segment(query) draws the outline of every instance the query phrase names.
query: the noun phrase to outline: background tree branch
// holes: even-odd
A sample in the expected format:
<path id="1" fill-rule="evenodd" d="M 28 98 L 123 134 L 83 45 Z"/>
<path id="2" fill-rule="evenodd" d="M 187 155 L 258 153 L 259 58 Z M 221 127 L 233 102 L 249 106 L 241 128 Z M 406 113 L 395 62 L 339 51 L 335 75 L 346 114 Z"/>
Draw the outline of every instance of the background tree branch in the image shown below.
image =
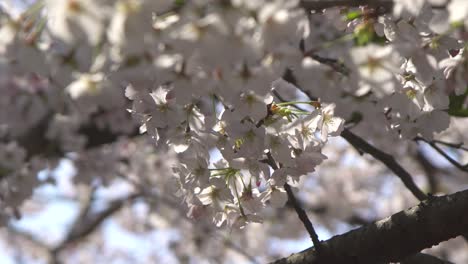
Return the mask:
<path id="1" fill-rule="evenodd" d="M 411 176 L 394 158 L 394 157 L 384 152 L 373 146 L 347 129 L 344 129 L 341 135 L 346 140 L 357 149 L 369 154 L 376 159 L 380 161 L 384 164 L 402 180 L 404 184 L 411 192 L 411 193 L 421 201 L 426 199 L 427 195 L 419 189 L 420 188 L 416 185 Z"/>

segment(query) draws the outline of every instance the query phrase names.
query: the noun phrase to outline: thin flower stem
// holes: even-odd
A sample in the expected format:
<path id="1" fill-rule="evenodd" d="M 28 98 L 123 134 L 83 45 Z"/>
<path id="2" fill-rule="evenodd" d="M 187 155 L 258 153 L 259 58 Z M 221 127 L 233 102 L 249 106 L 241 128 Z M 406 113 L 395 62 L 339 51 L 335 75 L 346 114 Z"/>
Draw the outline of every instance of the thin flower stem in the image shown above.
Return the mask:
<path id="1" fill-rule="evenodd" d="M 225 168 L 215 168 L 207 169 L 210 171 L 220 171 L 232 169 L 229 167 Z"/>
<path id="2" fill-rule="evenodd" d="M 242 216 L 244 217 L 246 216 L 242 206 L 241 203 L 241 202 L 237 188 L 236 182 L 235 181 L 233 182 L 235 193 L 236 193 L 236 197 L 238 201 L 239 209 Z"/>
<path id="3" fill-rule="evenodd" d="M 299 104 L 305 104 L 312 105 L 319 102 L 315 101 L 290 101 L 288 102 L 284 102 L 278 103 L 275 105 L 281 106 L 285 106 Z"/>

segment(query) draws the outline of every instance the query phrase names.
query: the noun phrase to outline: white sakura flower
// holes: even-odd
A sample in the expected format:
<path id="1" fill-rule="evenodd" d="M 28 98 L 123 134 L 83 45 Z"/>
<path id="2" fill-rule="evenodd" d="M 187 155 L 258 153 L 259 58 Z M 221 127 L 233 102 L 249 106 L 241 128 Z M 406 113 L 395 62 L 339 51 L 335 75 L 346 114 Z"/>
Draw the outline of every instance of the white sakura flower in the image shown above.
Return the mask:
<path id="1" fill-rule="evenodd" d="M 215 214 L 214 221 L 217 227 L 222 227 L 220 226 L 226 225 L 230 227 L 234 226 L 233 225 L 241 214 L 240 213 L 239 208 L 237 205 L 231 204 L 227 204 L 224 208 L 222 212 L 219 212 Z"/>
<path id="2" fill-rule="evenodd" d="M 280 94 L 285 98 L 292 99 L 292 98 L 296 98 L 298 89 L 295 85 L 291 83 L 286 81 L 282 78 L 276 79 L 278 80 L 273 81 L 271 86 L 273 90 L 277 91 Z"/>
<path id="3" fill-rule="evenodd" d="M 261 216 L 252 214 L 247 214 L 245 215 L 241 215 L 236 217 L 232 223 L 231 227 L 234 228 L 239 229 L 243 229 L 247 224 L 252 222 L 255 223 L 261 223 L 263 222 L 263 218 Z"/>
<path id="4" fill-rule="evenodd" d="M 180 161 L 185 164 L 190 172 L 185 178 L 186 182 L 185 184 L 188 186 L 204 188 L 209 186 L 210 172 L 208 169 L 209 162 L 207 158 L 197 155 L 197 156 L 190 158 L 192 159 L 186 158 Z"/>
<path id="5" fill-rule="evenodd" d="M 271 154 L 275 160 L 276 161 L 287 166 L 294 164 L 292 158 L 291 154 L 291 150 L 289 147 L 290 143 L 287 139 L 286 135 L 278 134 L 279 135 L 269 134 L 269 132 L 266 136 L 266 141 L 265 145 L 268 146 Z"/>
<path id="6" fill-rule="evenodd" d="M 315 146 L 309 145 L 304 151 L 300 152 L 296 158 L 295 157 L 296 165 L 294 168 L 295 172 L 299 173 L 298 174 L 297 176 L 304 175 L 315 171 L 315 167 L 323 162 L 323 160 L 328 159 L 326 158 L 328 157 L 321 153 L 321 150 L 319 146 Z"/>
<path id="7" fill-rule="evenodd" d="M 408 99 L 412 101 L 416 107 L 411 107 L 407 109 L 415 110 L 415 112 L 411 111 L 412 112 L 408 111 L 409 115 L 413 118 L 418 116 L 421 112 L 423 108 L 425 103 L 424 100 L 423 90 L 420 88 L 416 86 L 418 88 L 413 88 L 409 85 L 406 86 L 409 86 L 402 89 L 402 93 L 406 95 Z M 405 99 L 406 104 L 408 103 Z M 411 84 L 413 83 L 408 83 Z"/>
<path id="8" fill-rule="evenodd" d="M 434 83 L 426 87 L 424 91 L 424 106 L 423 110 L 427 112 L 431 111 L 435 109 L 443 110 L 448 109 L 449 105 L 449 97 L 445 91 L 445 84 L 444 80 L 434 80 Z"/>
<path id="9" fill-rule="evenodd" d="M 151 114 L 152 118 L 151 120 L 157 128 L 172 127 L 176 127 L 182 118 L 180 110 L 175 102 L 176 99 L 170 97 L 169 90 L 161 86 L 149 94 L 153 100 L 154 104 Z"/>
<path id="10" fill-rule="evenodd" d="M 277 1 L 265 4 L 258 13 L 258 20 L 261 27 L 261 40 L 266 50 L 270 52 L 281 52 L 288 49 L 288 47 L 297 45 L 301 39 L 307 36 L 309 31 L 309 24 L 306 14 L 302 9 L 296 8 L 298 1 Z"/>
<path id="11" fill-rule="evenodd" d="M 220 90 L 225 103 L 231 106 L 237 112 L 241 119 L 247 116 L 257 122 L 259 121 L 267 115 L 267 105 L 273 101 L 273 98 L 270 92 L 271 86 L 271 82 L 273 78 L 271 72 L 263 68 L 257 69 L 250 68 L 244 63 L 238 73 L 228 77 Z"/>
<path id="12" fill-rule="evenodd" d="M 19 72 L 22 74 L 26 72 L 36 73 L 42 76 L 47 76 L 50 72 L 50 68 L 46 61 L 46 57 L 43 52 L 36 47 L 35 43 L 31 43 L 21 35 L 20 28 L 16 21 L 8 21 L 5 23 L 0 22 L 0 23 L 0 52 L 1 56 L 0 63 L 2 74 L 8 74 L 11 72 Z M 3 70 L 3 64 L 6 64 L 7 68 Z"/>
<path id="13" fill-rule="evenodd" d="M 107 36 L 112 46 L 112 55 L 118 60 L 132 56 L 136 56 L 142 54 L 146 51 L 145 46 L 155 43 L 152 38 L 152 29 L 153 25 L 152 14 L 165 10 L 170 6 L 169 1 L 154 1 L 132 0 L 121 0 L 116 1 L 114 11 L 107 32 Z"/>
<path id="14" fill-rule="evenodd" d="M 417 120 L 416 124 L 418 127 L 422 136 L 427 139 L 432 139 L 435 133 L 439 133 L 445 130 L 449 127 L 450 123 L 450 116 L 444 111 L 435 110 L 424 114 Z"/>
<path id="15" fill-rule="evenodd" d="M 464 93 L 466 89 L 466 84 L 468 81 L 468 77 L 466 66 L 467 55 L 465 49 L 461 49 L 456 56 L 447 58 L 439 62 L 439 68 L 443 69 L 445 78 L 447 79 L 449 91 L 447 92 L 449 93 L 453 91 L 456 95 L 460 95 Z"/>
<path id="16" fill-rule="evenodd" d="M 223 210 L 223 207 L 225 203 L 229 202 L 233 202 L 233 197 L 231 193 L 229 188 L 226 187 L 225 183 L 224 186 L 220 188 L 213 185 L 202 190 L 201 193 L 197 195 L 203 205 L 210 205 L 218 212 Z"/>
<path id="17" fill-rule="evenodd" d="M 444 10 L 433 10 L 434 14 L 430 21 L 429 25 L 428 25 L 431 30 L 435 33 L 440 34 L 445 34 L 450 28 L 449 20 L 448 17 L 449 15 L 447 9 L 442 9 Z"/>
<path id="18" fill-rule="evenodd" d="M 232 168 L 239 170 L 248 170 L 249 173 L 245 176 L 250 176 L 250 179 L 255 181 L 256 183 L 262 179 L 268 179 L 270 175 L 270 171 L 268 165 L 264 163 L 260 162 L 256 159 L 255 159 L 240 157 L 241 158 L 236 158 L 232 159 L 229 163 Z"/>
<path id="19" fill-rule="evenodd" d="M 452 22 L 457 22 L 464 21 L 465 26 L 466 25 L 468 24 L 468 1 L 462 0 L 453 0 L 448 4 L 447 8 L 449 12 L 449 20 Z"/>
<path id="20" fill-rule="evenodd" d="M 426 1 L 427 0 L 413 0 L 409 1 L 403 0 L 394 0 L 394 3 L 393 12 L 396 17 L 400 17 L 401 14 L 405 11 L 406 11 L 413 15 L 418 15 Z"/>
<path id="21" fill-rule="evenodd" d="M 272 95 L 268 94 L 264 95 L 260 95 L 256 94 L 254 90 L 246 90 L 248 91 L 242 92 L 234 104 L 234 106 L 239 115 L 252 117 L 251 118 L 257 122 L 261 120 L 266 117 L 267 113 L 267 105 L 272 103 L 273 99 Z"/>
<path id="22" fill-rule="evenodd" d="M 48 11 L 47 16 L 47 24 L 50 31 L 53 35 L 68 44 L 87 43 L 91 45 L 96 45 L 102 37 L 103 29 L 103 21 L 105 18 L 105 13 L 102 12 L 104 8 L 98 3 L 101 1 L 85 0 L 46 0 L 46 7 Z"/>
<path id="23" fill-rule="evenodd" d="M 197 220 L 208 219 L 212 217 L 213 216 L 212 207 L 202 203 L 196 196 L 191 196 L 186 199 L 187 205 L 189 209 L 187 213 L 187 217 L 191 219 Z"/>
<path id="24" fill-rule="evenodd" d="M 308 145 L 317 141 L 315 134 L 318 128 L 319 123 L 321 122 L 322 116 L 320 115 L 320 111 L 317 110 L 312 112 L 312 113 L 300 118 L 298 118 L 293 122 L 286 126 L 285 130 L 288 135 L 289 144 L 293 146 L 294 148 L 304 150 Z"/>
<path id="25" fill-rule="evenodd" d="M 288 199 L 287 193 L 283 187 L 270 186 L 270 187 L 265 195 L 264 194 L 263 202 L 268 201 L 269 201 L 271 206 L 275 208 L 279 208 L 283 207 L 286 203 Z"/>
<path id="26" fill-rule="evenodd" d="M 254 124 L 248 120 L 243 119 L 243 117 L 238 115 L 236 111 L 232 112 L 228 110 L 223 112 L 222 119 L 227 125 L 225 128 L 225 132 L 229 135 L 229 139 L 235 148 L 237 155 L 242 156 L 247 156 L 253 158 L 258 157 L 262 155 L 265 148 L 265 127 L 258 127 Z"/>
<path id="27" fill-rule="evenodd" d="M 403 91 L 384 98 L 378 103 L 381 107 L 381 109 L 391 109 L 386 116 L 389 121 L 391 120 L 394 122 L 397 120 L 401 120 L 401 122 L 412 121 L 416 120 L 422 113 L 422 106 L 424 102 L 423 94 L 421 90 L 410 88 L 408 88 Z"/>
<path id="28" fill-rule="evenodd" d="M 188 207 L 189 209 L 187 213 L 187 217 L 191 219 L 198 220 L 203 219 L 207 219 L 212 215 L 211 208 L 209 206 L 201 204 L 189 204 Z"/>
<path id="29" fill-rule="evenodd" d="M 336 106 L 335 104 L 328 104 L 318 110 L 322 113 L 318 116 L 321 118 L 316 119 L 317 123 L 316 128 L 321 131 L 321 141 L 326 142 L 329 136 L 339 136 L 344 128 L 344 119 L 334 116 L 334 110 Z"/>
<path id="30" fill-rule="evenodd" d="M 400 73 L 401 58 L 392 46 L 385 46 L 383 47 L 371 44 L 364 47 L 353 48 L 351 51 L 351 57 L 358 70 L 359 78 L 372 89 L 373 92 L 380 96 L 394 92 L 396 83 L 396 79 L 395 74 Z"/>
<path id="31" fill-rule="evenodd" d="M 286 168 L 285 166 L 274 171 L 270 179 L 269 178 L 269 183 L 271 186 L 280 187 L 284 185 L 287 181 L 287 176 L 290 169 Z"/>
<path id="32" fill-rule="evenodd" d="M 77 99 L 83 96 L 94 96 L 99 95 L 103 88 L 103 84 L 105 77 L 103 73 L 96 73 L 94 74 L 77 74 L 77 79 L 66 88 L 66 90 L 70 95 L 73 99 Z"/>
<path id="33" fill-rule="evenodd" d="M 240 197 L 239 202 L 245 213 L 251 213 L 255 214 L 260 212 L 264 206 L 264 203 L 262 202 L 262 198 L 259 192 L 258 188 L 252 188 L 251 184 L 249 184 L 243 191 L 241 196 Z"/>

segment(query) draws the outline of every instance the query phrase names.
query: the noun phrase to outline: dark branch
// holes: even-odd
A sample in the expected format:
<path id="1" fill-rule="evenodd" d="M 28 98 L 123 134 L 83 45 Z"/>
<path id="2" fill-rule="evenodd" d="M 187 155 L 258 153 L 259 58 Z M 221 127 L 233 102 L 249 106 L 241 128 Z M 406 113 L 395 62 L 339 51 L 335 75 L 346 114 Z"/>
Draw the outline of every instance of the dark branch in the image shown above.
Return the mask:
<path id="1" fill-rule="evenodd" d="M 452 143 L 439 140 L 433 139 L 432 142 L 443 145 L 453 148 L 459 149 L 461 150 L 468 151 L 468 147 L 465 146 L 463 142 L 459 143 Z"/>
<path id="2" fill-rule="evenodd" d="M 468 190 L 449 195 L 431 198 L 409 209 L 400 212 L 384 219 L 322 242 L 322 247 L 326 254 L 320 256 L 320 263 L 314 249 L 310 248 L 286 258 L 275 261 L 274 264 L 311 264 L 326 263 L 343 264 L 353 263 L 366 264 L 398 262 L 425 249 L 455 237 L 468 231 Z"/>
<path id="3" fill-rule="evenodd" d="M 303 223 L 305 227 L 311 238 L 315 248 L 317 249 L 317 252 L 321 252 L 321 244 L 317 234 L 314 228 L 312 223 L 308 217 L 306 213 L 299 205 L 289 184 L 285 183 L 284 186 L 288 196 L 288 200 L 290 201 L 294 208 L 299 218 Z"/>
<path id="4" fill-rule="evenodd" d="M 301 207 L 296 199 L 294 194 L 291 188 L 288 183 L 284 183 L 284 187 L 287 193 L 289 201 L 294 208 L 299 218 L 303 224 L 310 236 L 313 243 L 314 247 L 320 255 L 321 249 L 321 244 L 317 234 L 314 228 L 312 223 L 308 217 L 306 213 Z M 279 168 L 275 161 L 270 153 L 267 154 L 267 158 L 268 156 L 267 163 L 275 170 L 279 169 Z"/>
<path id="5" fill-rule="evenodd" d="M 451 157 L 443 150 L 438 146 L 437 147 L 436 143 L 425 139 L 421 137 L 416 137 L 415 140 L 420 141 L 422 141 L 428 144 L 435 150 L 440 154 L 448 161 L 453 165 L 462 171 L 467 172 L 468 172 L 468 164 L 464 164 L 464 165 L 461 164 L 457 161 Z"/>
<path id="6" fill-rule="evenodd" d="M 360 149 L 364 152 L 370 155 L 384 164 L 402 180 L 404 184 L 411 192 L 411 193 L 421 201 L 426 199 L 427 195 L 423 192 L 418 187 L 413 180 L 410 174 L 395 160 L 393 156 L 384 152 L 373 146 L 364 140 L 347 129 L 342 132 L 341 136 L 357 149 Z"/>
<path id="7" fill-rule="evenodd" d="M 421 166 L 424 171 L 429 184 L 429 192 L 432 193 L 437 193 L 438 191 L 438 180 L 435 174 L 439 169 L 427 158 L 421 150 L 418 150 L 415 156 L 416 159 Z"/>
<path id="8" fill-rule="evenodd" d="M 114 201 L 112 201 L 108 207 L 102 211 L 94 215 L 90 215 L 87 213 L 83 215 L 80 212 L 81 218 L 77 219 L 76 223 L 70 231 L 64 240 L 56 247 L 52 251 L 56 254 L 70 244 L 79 241 L 92 233 L 109 217 L 121 209 L 124 205 L 124 204 L 137 198 L 141 195 L 136 193 L 124 198 Z M 89 211 L 86 206 L 83 210 L 87 210 L 88 213 Z"/>

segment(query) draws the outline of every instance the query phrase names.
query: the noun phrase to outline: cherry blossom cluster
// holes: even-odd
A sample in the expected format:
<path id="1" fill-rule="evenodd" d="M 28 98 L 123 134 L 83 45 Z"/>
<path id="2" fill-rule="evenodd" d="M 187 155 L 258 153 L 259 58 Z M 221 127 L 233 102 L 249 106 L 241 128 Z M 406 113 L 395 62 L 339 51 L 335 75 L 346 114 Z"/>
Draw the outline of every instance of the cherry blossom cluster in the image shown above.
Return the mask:
<path id="1" fill-rule="evenodd" d="M 339 135 L 346 125 L 381 145 L 394 143 L 388 137 L 398 140 L 411 140 L 418 135 L 428 139 L 448 128 L 451 115 L 462 115 L 467 105 L 453 103 L 455 99 L 466 94 L 468 78 L 467 44 L 468 8 L 463 0 L 394 1 L 393 11 L 365 6 L 353 8 L 335 7 L 323 10 L 309 10 L 298 1 L 234 0 L 230 1 L 70 0 L 44 0 L 37 2 L 21 15 L 5 12 L 0 14 L 0 88 L 1 96 L 0 136 L 12 142 L 1 149 L 0 176 L 15 178 L 15 172 L 34 161 L 25 152 L 24 139 L 39 130 L 64 153 L 84 151 L 91 141 L 80 133 L 92 123 L 99 129 L 131 136 L 138 124 L 139 132 L 148 134 L 160 156 L 170 158 L 179 196 L 187 203 L 190 218 L 208 220 L 218 226 L 242 227 L 249 222 L 261 222 L 265 206 L 283 207 L 288 198 L 284 186 L 298 182 L 302 176 L 312 173 L 327 157 L 321 152 L 330 137 Z M 97 155 L 111 157 L 103 168 L 111 168 L 119 159 L 109 151 L 96 151 Z M 12 191 L 21 184 L 1 181 Z"/>

